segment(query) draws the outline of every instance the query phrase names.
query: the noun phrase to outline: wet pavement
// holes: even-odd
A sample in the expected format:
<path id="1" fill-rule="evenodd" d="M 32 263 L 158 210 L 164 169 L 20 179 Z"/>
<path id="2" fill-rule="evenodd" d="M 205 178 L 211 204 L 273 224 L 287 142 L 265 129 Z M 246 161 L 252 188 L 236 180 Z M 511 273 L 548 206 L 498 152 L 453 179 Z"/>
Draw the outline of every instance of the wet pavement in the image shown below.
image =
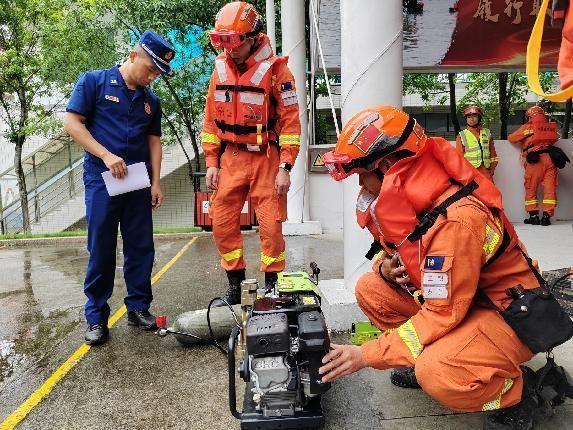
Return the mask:
<path id="1" fill-rule="evenodd" d="M 162 339 L 152 334 L 128 327 L 124 316 L 111 330 L 111 340 L 102 347 L 92 348 L 85 356 L 56 386 L 50 395 L 36 406 L 17 429 L 221 429 L 238 428 L 237 422 L 228 411 L 226 358 L 214 348 L 206 346 L 181 347 L 172 336 Z M 83 245 L 64 245 L 60 247 L 0 248 L 0 423 L 48 378 L 83 342 L 84 323 L 82 286 L 87 254 Z M 478 414 L 457 414 L 442 408 L 420 391 L 397 389 L 389 384 L 388 373 L 367 369 L 335 384 L 323 400 L 328 429 L 424 429 L 445 428 L 453 429 L 480 428 L 481 422 Z M 224 292 L 225 276 L 218 264 L 211 236 L 200 236 L 154 286 L 155 298 L 152 311 L 173 317 L 185 311 L 203 308 L 211 298 Z M 324 236 L 287 238 L 288 270 L 306 269 L 310 261 L 318 262 L 324 279 L 342 277 L 342 245 L 340 237 Z M 155 273 L 160 270 L 190 239 L 156 241 Z M 559 409 L 555 417 L 537 429 L 567 429 L 573 421 L 573 404 L 569 403 Z M 247 276 L 255 276 L 259 252 L 257 235 L 247 233 L 245 247 L 247 261 L 252 263 Z M 113 312 L 121 306 L 125 290 L 122 278 L 122 256 L 119 251 L 115 292 L 110 302 Z M 573 371 L 573 346 L 571 342 L 557 350 L 558 361 Z M 333 334 L 334 340 L 348 342 L 348 334 Z"/>

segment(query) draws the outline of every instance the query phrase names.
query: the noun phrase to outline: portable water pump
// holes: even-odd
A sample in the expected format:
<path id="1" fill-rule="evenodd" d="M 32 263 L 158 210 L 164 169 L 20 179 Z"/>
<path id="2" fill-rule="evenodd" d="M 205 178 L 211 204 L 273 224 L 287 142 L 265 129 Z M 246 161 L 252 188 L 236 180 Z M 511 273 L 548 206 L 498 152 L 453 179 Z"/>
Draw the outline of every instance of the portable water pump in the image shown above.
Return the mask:
<path id="1" fill-rule="evenodd" d="M 330 342 L 325 320 L 320 307 L 320 296 L 316 285 L 320 269 L 312 262 L 313 275 L 309 276 L 306 272 L 279 273 L 277 286 L 269 292 L 259 288 L 256 280 L 243 281 L 241 307 L 243 315 L 241 327 L 234 328 L 229 339 L 228 361 L 229 371 L 229 403 L 232 414 L 241 421 L 241 429 L 249 430 L 319 428 L 323 427 L 324 419 L 320 403 L 321 395 L 330 388 L 330 383 L 323 383 L 318 372 L 324 356 L 330 349 Z M 239 374 L 246 384 L 242 414 L 236 410 L 235 355 L 240 359 Z"/>
<path id="2" fill-rule="evenodd" d="M 241 305 L 212 307 L 213 303 L 223 299 L 217 298 L 212 300 L 206 312 L 202 310 L 187 312 L 179 316 L 172 327 L 166 327 L 166 317 L 158 317 L 158 336 L 174 334 L 180 343 L 190 345 L 205 342 L 212 344 L 228 356 L 229 388 L 229 405 L 232 415 L 239 419 L 242 430 L 303 429 L 321 429 L 324 423 L 320 396 L 330 388 L 330 383 L 323 383 L 318 372 L 324 356 L 330 349 L 330 341 L 324 316 L 321 311 L 321 300 L 317 285 L 320 270 L 315 263 L 311 263 L 312 275 L 305 272 L 279 272 L 276 286 L 269 290 L 259 286 L 256 279 L 248 279 L 242 282 Z M 246 383 L 242 412 L 238 412 L 236 402 L 236 371 Z M 216 340 L 225 337 L 229 339 L 228 350 L 219 345 Z M 240 363 L 238 370 L 235 365 L 237 358 Z"/>

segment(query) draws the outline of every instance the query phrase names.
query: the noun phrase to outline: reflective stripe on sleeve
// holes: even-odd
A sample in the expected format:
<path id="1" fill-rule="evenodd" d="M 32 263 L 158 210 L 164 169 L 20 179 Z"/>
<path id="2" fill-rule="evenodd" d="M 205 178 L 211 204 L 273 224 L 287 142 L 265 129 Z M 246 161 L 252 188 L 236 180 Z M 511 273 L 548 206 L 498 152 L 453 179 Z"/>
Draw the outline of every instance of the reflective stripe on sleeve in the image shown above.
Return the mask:
<path id="1" fill-rule="evenodd" d="M 417 333 L 413 324 L 410 319 L 403 324 L 396 329 L 399 336 L 406 345 L 410 351 L 415 361 L 418 357 L 422 353 L 423 347 L 419 340 Z"/>
<path id="2" fill-rule="evenodd" d="M 202 132 L 201 137 L 202 135 L 202 143 L 209 143 L 213 144 L 220 145 L 220 140 L 215 133 L 210 133 Z"/>
<path id="3" fill-rule="evenodd" d="M 279 146 L 286 145 L 300 145 L 300 135 L 296 134 L 283 134 L 279 136 Z"/>

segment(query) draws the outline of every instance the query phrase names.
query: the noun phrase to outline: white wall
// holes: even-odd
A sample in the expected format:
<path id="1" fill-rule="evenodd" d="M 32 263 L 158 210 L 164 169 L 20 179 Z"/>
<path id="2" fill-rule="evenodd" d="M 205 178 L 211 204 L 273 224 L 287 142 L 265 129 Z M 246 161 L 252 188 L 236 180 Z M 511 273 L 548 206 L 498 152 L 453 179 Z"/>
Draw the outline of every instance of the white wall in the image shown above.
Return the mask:
<path id="1" fill-rule="evenodd" d="M 500 160 L 499 166 L 496 171 L 494 181 L 503 194 L 504 207 L 508 218 L 515 223 L 521 223 L 527 217 L 524 207 L 523 166 L 520 160 L 520 149 L 506 141 L 499 140 L 495 144 Z M 343 227 L 342 218 L 343 207 L 342 198 L 342 188 L 341 183 L 335 182 L 328 174 L 316 173 L 310 173 L 310 214 L 312 219 L 320 221 L 326 233 L 341 232 Z M 558 204 L 555 215 L 556 220 L 573 220 L 573 166 L 569 163 L 565 168 L 559 171 Z M 557 145 L 571 158 L 573 147 L 573 139 L 559 141 Z"/>
<path id="2" fill-rule="evenodd" d="M 311 219 L 320 222 L 324 233 L 341 233 L 343 229 L 343 189 L 342 182 L 337 182 L 332 179 L 329 174 L 321 173 L 310 173 L 310 177 L 309 181 L 310 191 L 309 199 L 310 203 L 310 215 Z"/>

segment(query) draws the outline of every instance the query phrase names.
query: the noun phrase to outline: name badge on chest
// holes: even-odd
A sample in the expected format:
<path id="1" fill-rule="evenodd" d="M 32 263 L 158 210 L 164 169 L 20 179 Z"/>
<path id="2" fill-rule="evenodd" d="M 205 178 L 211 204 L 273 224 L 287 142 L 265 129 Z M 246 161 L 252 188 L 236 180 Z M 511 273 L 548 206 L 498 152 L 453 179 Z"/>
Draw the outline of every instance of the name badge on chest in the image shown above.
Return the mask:
<path id="1" fill-rule="evenodd" d="M 115 96 L 109 95 L 106 94 L 105 97 L 106 100 L 109 100 L 113 102 L 118 103 L 120 102 L 120 100 L 119 98 Z"/>

